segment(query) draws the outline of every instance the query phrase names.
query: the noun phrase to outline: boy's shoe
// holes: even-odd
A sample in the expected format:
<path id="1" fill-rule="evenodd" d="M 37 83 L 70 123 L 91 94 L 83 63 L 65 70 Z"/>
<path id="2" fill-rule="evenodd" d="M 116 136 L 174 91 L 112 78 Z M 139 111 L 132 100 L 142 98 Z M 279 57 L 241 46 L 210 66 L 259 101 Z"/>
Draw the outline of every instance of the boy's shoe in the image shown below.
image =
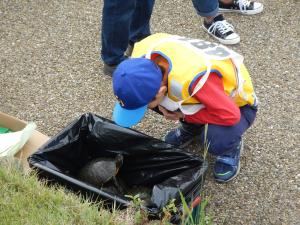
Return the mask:
<path id="1" fill-rule="evenodd" d="M 263 4 L 256 2 L 245 0 L 232 0 L 234 1 L 230 4 L 225 4 L 220 1 L 219 2 L 219 12 L 236 12 L 247 15 L 252 15 L 257 14 L 263 11 Z"/>
<path id="2" fill-rule="evenodd" d="M 234 32 L 234 29 L 232 25 L 225 20 L 222 14 L 220 14 L 214 18 L 212 23 L 210 24 L 205 21 L 204 20 L 203 28 L 213 37 L 223 44 L 228 44 L 228 45 L 232 44 L 236 44 L 240 42 L 240 38 L 239 35 Z"/>
<path id="3" fill-rule="evenodd" d="M 241 139 L 240 143 L 235 151 L 217 157 L 216 160 L 214 167 L 214 176 L 216 181 L 223 183 L 230 181 L 238 175 L 240 168 L 240 155 L 243 149 L 243 140 Z"/>
<path id="4" fill-rule="evenodd" d="M 200 133 L 199 136 L 194 134 L 194 133 L 189 132 L 186 130 L 181 126 L 169 132 L 164 138 L 167 143 L 183 148 L 189 145 L 194 140 L 198 137 L 200 137 Z"/>

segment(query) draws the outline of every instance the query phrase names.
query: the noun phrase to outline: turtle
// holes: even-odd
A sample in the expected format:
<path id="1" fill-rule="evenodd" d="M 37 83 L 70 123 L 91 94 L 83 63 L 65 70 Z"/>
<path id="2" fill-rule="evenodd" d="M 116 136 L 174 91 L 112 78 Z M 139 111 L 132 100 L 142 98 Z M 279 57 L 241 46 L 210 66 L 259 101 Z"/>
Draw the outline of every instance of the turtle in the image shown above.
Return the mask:
<path id="1" fill-rule="evenodd" d="M 124 193 L 124 189 L 120 183 L 116 176 L 117 176 L 120 167 L 122 166 L 123 162 L 123 155 L 119 154 L 115 156 L 117 157 L 112 158 L 102 157 L 97 158 L 89 162 L 80 170 L 78 175 L 79 179 L 96 187 L 102 189 L 102 188 L 109 191 L 109 189 L 112 193 L 116 194 L 118 194 L 114 192 Z"/>

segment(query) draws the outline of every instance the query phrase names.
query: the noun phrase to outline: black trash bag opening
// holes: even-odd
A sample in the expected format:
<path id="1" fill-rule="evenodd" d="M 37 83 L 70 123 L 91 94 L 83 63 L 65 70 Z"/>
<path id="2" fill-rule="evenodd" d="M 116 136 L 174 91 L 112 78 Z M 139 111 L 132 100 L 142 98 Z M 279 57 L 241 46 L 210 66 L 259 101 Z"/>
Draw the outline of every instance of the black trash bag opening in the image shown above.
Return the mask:
<path id="1" fill-rule="evenodd" d="M 115 204 L 120 208 L 126 207 L 130 204 L 130 200 L 124 196 L 114 195 L 101 190 L 84 182 L 77 178 L 78 173 L 87 163 L 96 158 L 101 157 L 114 157 L 118 154 L 123 154 L 123 164 L 119 170 L 118 175 L 128 187 L 137 186 L 144 186 L 152 188 L 151 205 L 145 207 L 151 215 L 157 216 L 170 200 L 175 199 L 177 204 L 180 204 L 179 190 L 189 203 L 195 196 L 199 195 L 201 186 L 208 163 L 199 157 L 184 151 L 162 141 L 154 138 L 132 129 L 120 127 L 111 121 L 90 113 L 83 115 L 71 123 L 64 129 L 52 138 L 35 153 L 28 158 L 29 165 L 38 170 L 38 174 L 42 177 L 64 185 L 68 188 L 106 201 Z"/>

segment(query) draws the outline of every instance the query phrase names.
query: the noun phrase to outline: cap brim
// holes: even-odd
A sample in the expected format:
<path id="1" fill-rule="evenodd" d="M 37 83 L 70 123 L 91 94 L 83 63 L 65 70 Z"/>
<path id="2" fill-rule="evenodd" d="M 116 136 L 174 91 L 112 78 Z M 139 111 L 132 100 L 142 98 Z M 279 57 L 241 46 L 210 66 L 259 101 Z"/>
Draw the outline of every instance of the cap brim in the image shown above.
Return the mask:
<path id="1" fill-rule="evenodd" d="M 118 102 L 116 102 L 113 113 L 113 119 L 115 123 L 123 127 L 131 127 L 139 123 L 144 116 L 147 110 L 147 105 L 139 108 L 137 109 L 129 110 L 122 108 Z"/>

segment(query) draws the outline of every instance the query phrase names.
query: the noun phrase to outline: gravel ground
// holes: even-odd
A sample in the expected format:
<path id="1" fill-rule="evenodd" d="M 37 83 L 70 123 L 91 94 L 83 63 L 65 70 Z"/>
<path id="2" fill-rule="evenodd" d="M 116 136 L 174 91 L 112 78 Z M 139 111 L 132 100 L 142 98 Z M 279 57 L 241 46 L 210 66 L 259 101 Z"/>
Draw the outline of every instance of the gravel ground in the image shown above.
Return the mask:
<path id="1" fill-rule="evenodd" d="M 233 14 L 226 14 L 227 20 L 233 23 L 241 38 L 241 43 L 232 48 L 244 55 L 246 64 L 253 79 L 257 94 L 260 99 L 260 110 L 255 124 L 245 135 L 245 150 L 241 160 L 242 167 L 239 177 L 228 184 L 218 184 L 212 179 L 210 167 L 205 186 L 206 194 L 212 198 L 210 208 L 216 224 L 275 224 L 300 224 L 300 216 L 299 130 L 300 118 L 299 105 L 300 89 L 299 70 L 300 4 L 298 0 L 263 0 L 265 10 L 261 15 L 245 16 Z M 102 63 L 99 59 L 99 26 L 101 22 L 102 1 L 17 1 L 1 0 L 0 8 L 0 110 L 24 120 L 36 122 L 39 130 L 50 136 L 54 135 L 76 117 L 86 112 L 92 112 L 107 118 L 111 118 L 114 99 L 112 94 L 111 79 L 102 73 Z M 195 12 L 191 2 L 186 0 L 157 0 L 152 19 L 152 32 L 165 32 L 213 41 L 200 27 L 201 19 Z M 166 132 L 177 125 L 149 111 L 143 122 L 136 129 L 161 139 Z M 190 149 L 198 154 L 198 145 L 193 145 Z"/>

